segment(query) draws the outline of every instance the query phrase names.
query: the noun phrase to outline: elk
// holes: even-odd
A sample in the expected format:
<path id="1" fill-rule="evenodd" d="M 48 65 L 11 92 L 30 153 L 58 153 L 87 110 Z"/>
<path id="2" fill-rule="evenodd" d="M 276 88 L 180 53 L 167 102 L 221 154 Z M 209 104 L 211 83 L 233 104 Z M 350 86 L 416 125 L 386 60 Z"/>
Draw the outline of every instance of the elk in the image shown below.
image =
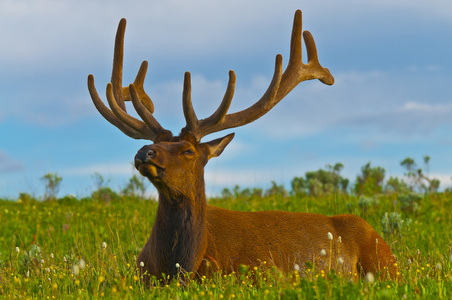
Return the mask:
<path id="1" fill-rule="evenodd" d="M 291 39 L 289 63 L 283 73 L 282 56 L 277 54 L 273 77 L 264 95 L 251 106 L 238 112 L 227 114 L 234 92 L 236 77 L 234 71 L 229 71 L 229 79 L 224 97 L 216 111 L 208 118 L 198 119 L 192 105 L 190 73 L 185 73 L 182 97 L 183 111 L 186 123 L 178 136 L 163 128 L 153 116 L 154 104 L 144 90 L 143 85 L 148 63 L 144 60 L 133 84 L 122 88 L 123 49 L 126 19 L 120 20 L 116 36 L 111 82 L 107 84 L 106 95 L 110 109 L 104 105 L 95 88 L 93 75 L 88 75 L 88 88 L 94 104 L 102 116 L 130 138 L 150 140 L 153 144 L 142 147 L 135 156 L 135 166 L 141 174 L 149 179 L 158 191 L 158 206 L 150 237 L 137 258 L 137 267 L 147 282 L 152 275 L 159 278 L 178 275 L 182 267 L 191 277 L 209 275 L 216 270 L 226 273 L 236 272 L 241 265 L 259 266 L 264 261 L 282 271 L 291 271 L 296 263 L 302 270 L 309 261 L 321 270 L 341 267 L 345 272 L 353 274 L 355 281 L 369 272 L 394 278 L 396 260 L 388 245 L 366 221 L 357 216 L 346 214 L 328 217 L 320 214 L 277 211 L 246 212 L 232 211 L 207 204 L 205 193 L 204 168 L 210 158 L 219 156 L 234 137 L 234 133 L 206 142 L 200 142 L 205 135 L 245 125 L 258 119 L 268 112 L 302 81 L 316 79 L 330 86 L 335 82 L 329 70 L 320 65 L 313 37 L 307 30 L 303 32 L 308 57 L 305 65 L 302 60 L 302 15 L 299 9 L 295 14 Z M 137 119 L 126 112 L 125 100 L 130 100 L 141 120 Z"/>

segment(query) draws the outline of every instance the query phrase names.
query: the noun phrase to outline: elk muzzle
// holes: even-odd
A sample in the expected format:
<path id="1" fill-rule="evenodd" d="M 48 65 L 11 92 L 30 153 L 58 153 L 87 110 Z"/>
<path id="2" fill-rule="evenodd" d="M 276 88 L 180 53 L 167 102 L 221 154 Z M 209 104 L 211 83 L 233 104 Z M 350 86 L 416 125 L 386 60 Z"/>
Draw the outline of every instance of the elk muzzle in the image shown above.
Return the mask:
<path id="1" fill-rule="evenodd" d="M 162 153 L 158 154 L 159 152 L 154 145 L 148 145 L 141 148 L 137 153 L 134 161 L 136 169 L 144 176 L 149 178 L 153 178 L 158 177 L 158 169 L 162 170 L 165 169 L 163 165 L 163 160 Z"/>

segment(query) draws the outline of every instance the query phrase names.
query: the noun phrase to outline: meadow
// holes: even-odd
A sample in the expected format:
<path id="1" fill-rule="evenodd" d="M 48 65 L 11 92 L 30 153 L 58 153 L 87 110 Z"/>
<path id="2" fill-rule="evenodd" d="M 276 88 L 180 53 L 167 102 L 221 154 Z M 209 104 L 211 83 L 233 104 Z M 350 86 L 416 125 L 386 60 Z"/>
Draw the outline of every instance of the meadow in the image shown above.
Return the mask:
<path id="1" fill-rule="evenodd" d="M 357 196 L 337 191 L 317 196 L 305 194 L 267 194 L 245 193 L 224 193 L 222 197 L 209 199 L 210 204 L 230 209 L 243 211 L 278 210 L 321 213 L 327 215 L 350 213 L 360 216 L 367 220 L 387 242 L 397 257 L 400 270 L 398 281 L 386 281 L 370 278 L 355 283 L 347 276 L 333 271 L 326 273 L 307 270 L 299 273 L 294 265 L 294 272 L 286 274 L 267 266 L 265 262 L 253 269 L 243 267 L 240 274 L 218 274 L 212 278 L 190 281 L 186 287 L 181 287 L 177 280 L 161 282 L 158 286 L 146 288 L 135 273 L 135 259 L 150 234 L 157 206 L 157 201 L 127 196 L 108 198 L 96 196 L 80 199 L 71 196 L 47 201 L 37 201 L 25 193 L 16 199 L 0 199 L 0 297 L 5 298 L 38 299 L 83 299 L 102 298 L 125 299 L 152 298 L 176 299 L 383 299 L 452 298 L 452 256 L 451 247 L 452 219 L 452 193 L 448 191 L 421 194 L 405 193 L 386 193 L 371 197 Z"/>

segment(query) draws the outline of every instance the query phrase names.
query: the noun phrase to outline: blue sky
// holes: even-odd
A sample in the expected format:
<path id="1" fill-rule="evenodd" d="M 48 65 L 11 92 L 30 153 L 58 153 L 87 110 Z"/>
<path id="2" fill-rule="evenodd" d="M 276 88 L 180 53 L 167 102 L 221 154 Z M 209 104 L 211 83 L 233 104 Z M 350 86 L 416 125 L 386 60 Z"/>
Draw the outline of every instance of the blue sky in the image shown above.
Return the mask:
<path id="1" fill-rule="evenodd" d="M 444 188 L 452 186 L 452 4 L 449 0 L 427 1 L 409 0 L 387 1 L 247 1 L 99 1 L 1 0 L 0 5 L 0 92 L 0 196 L 13 198 L 23 191 L 41 197 L 44 191 L 41 177 L 48 172 L 56 172 L 63 177 L 59 194 L 89 195 L 95 189 L 94 174 L 99 172 L 118 191 L 135 172 L 131 162 L 137 150 L 149 142 L 129 138 L 102 118 L 92 104 L 86 85 L 87 74 L 93 73 L 100 95 L 110 78 L 115 31 L 121 17 L 128 19 L 125 41 L 124 85 L 132 82 L 142 60 L 149 60 L 149 67 L 145 87 L 156 107 L 155 116 L 163 126 L 177 134 L 184 125 L 181 98 L 184 71 L 191 71 L 194 107 L 200 119 L 210 115 L 222 99 L 230 69 L 235 70 L 237 77 L 236 93 L 230 111 L 242 110 L 261 97 L 271 79 L 276 54 L 281 53 L 287 63 L 293 14 L 297 8 L 303 10 L 303 29 L 311 31 L 316 41 L 320 62 L 330 69 L 336 80 L 332 87 L 316 81 L 304 82 L 265 116 L 249 125 L 206 137 L 205 141 L 233 131 L 237 135 L 220 158 L 211 159 L 206 168 L 206 188 L 208 194 L 236 185 L 269 188 L 271 180 L 287 185 L 293 177 L 339 162 L 344 164 L 342 175 L 353 180 L 367 162 L 385 168 L 387 176 L 402 176 L 401 160 L 410 155 L 421 167 L 424 154 L 431 156 L 429 175 L 440 179 Z M 151 185 L 148 193 L 156 193 Z"/>

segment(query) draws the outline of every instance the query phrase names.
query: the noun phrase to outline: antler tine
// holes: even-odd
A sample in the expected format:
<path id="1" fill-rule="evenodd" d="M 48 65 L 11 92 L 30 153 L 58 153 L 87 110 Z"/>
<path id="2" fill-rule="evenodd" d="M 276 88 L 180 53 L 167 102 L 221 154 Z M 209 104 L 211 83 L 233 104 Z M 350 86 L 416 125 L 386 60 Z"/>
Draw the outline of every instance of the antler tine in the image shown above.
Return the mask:
<path id="1" fill-rule="evenodd" d="M 113 93 L 117 103 L 126 112 L 126 107 L 124 101 L 131 101 L 131 95 L 130 97 L 129 87 L 122 87 L 123 60 L 124 52 L 124 40 L 126 24 L 126 19 L 122 18 L 119 23 L 115 39 L 114 54 L 111 82 L 113 86 Z M 154 112 L 154 106 L 150 97 L 146 93 L 143 87 L 148 65 L 148 61 L 143 61 L 137 74 L 134 84 L 140 99 L 148 110 L 152 113 Z"/>
<path id="2" fill-rule="evenodd" d="M 111 109 L 118 119 L 131 128 L 141 133 L 143 139 L 147 139 L 154 140 L 155 136 L 152 130 L 147 127 L 146 123 L 135 118 L 129 115 L 123 110 L 119 106 L 114 97 L 112 83 L 107 83 L 106 93 L 107 99 Z"/>
<path id="3" fill-rule="evenodd" d="M 318 59 L 317 51 L 314 39 L 309 31 L 302 32 L 302 11 L 298 9 L 295 14 L 292 32 L 290 50 L 290 56 L 288 65 L 283 75 L 278 93 L 275 100 L 277 104 L 281 100 L 302 81 L 313 79 L 318 79 L 325 84 L 332 85 L 334 82 L 334 78 L 328 69 L 321 66 Z M 302 60 L 302 33 L 304 38 L 307 52 L 308 60 L 307 64 L 304 64 Z"/>
<path id="4" fill-rule="evenodd" d="M 329 70 L 321 66 L 318 60 L 316 46 L 311 34 L 307 30 L 303 34 L 305 41 L 308 57 L 308 61 L 305 65 L 302 60 L 302 13 L 298 9 L 295 14 L 291 39 L 289 64 L 283 74 L 282 71 L 282 56 L 278 54 L 276 57 L 275 69 L 272 81 L 264 96 L 254 104 L 248 108 L 238 112 L 230 114 L 226 114 L 232 98 L 233 90 L 233 86 L 230 90 L 231 78 L 226 95 L 231 97 L 228 101 L 224 99 L 217 111 L 210 117 L 204 120 L 198 121 L 191 105 L 191 97 L 190 100 L 190 110 L 189 117 L 192 119 L 183 130 L 189 131 L 198 140 L 208 134 L 226 129 L 245 125 L 259 118 L 268 112 L 302 81 L 313 79 L 318 79 L 324 83 L 330 85 L 334 84 L 334 79 Z M 233 79 L 235 84 L 235 74 Z"/>
<path id="5" fill-rule="evenodd" d="M 155 141 L 159 135 L 171 136 L 172 135 L 169 131 L 164 129 L 158 122 L 154 117 L 147 107 L 143 104 L 140 97 L 139 97 L 137 89 L 134 84 L 130 84 L 129 87 L 132 102 L 136 111 L 143 120 L 147 125 L 152 133 L 152 137 L 149 138 L 154 141 Z"/>
<path id="6" fill-rule="evenodd" d="M 88 88 L 93 102 L 95 106 L 101 115 L 108 121 L 113 125 L 119 129 L 125 134 L 135 139 L 145 139 L 145 137 L 139 132 L 134 129 L 129 127 L 116 117 L 114 113 L 104 105 L 98 94 L 94 84 L 94 77 L 90 74 L 88 77 Z"/>
<path id="7" fill-rule="evenodd" d="M 233 98 L 235 90 L 236 78 L 234 71 L 230 70 L 229 75 L 228 85 L 224 96 L 222 101 L 216 111 L 208 118 L 201 120 L 201 126 L 206 127 L 212 124 L 215 125 L 220 124 L 224 119 L 227 113 Z"/>
<path id="8" fill-rule="evenodd" d="M 112 70 L 111 81 L 113 88 L 113 92 L 114 98 L 117 103 L 122 110 L 126 111 L 123 94 L 122 82 L 123 60 L 124 39 L 126 24 L 126 19 L 122 18 L 119 23 L 118 28 L 116 33 L 114 51 L 113 65 Z"/>
<path id="9" fill-rule="evenodd" d="M 191 81 L 189 72 L 185 72 L 183 95 L 183 109 L 186 122 L 186 126 L 182 131 L 190 132 L 199 140 L 209 133 L 216 131 L 214 128 L 219 124 L 223 122 L 232 101 L 235 89 L 236 77 L 234 71 L 230 70 L 229 73 L 229 79 L 226 91 L 222 101 L 216 111 L 209 117 L 205 119 L 198 120 L 192 105 L 191 94 Z"/>
<path id="10" fill-rule="evenodd" d="M 104 105 L 95 88 L 93 75 L 88 75 L 88 87 L 93 101 L 96 107 L 103 117 L 127 135 L 133 138 L 138 139 L 156 140 L 159 136 L 163 138 L 170 138 L 171 133 L 163 128 L 152 115 L 154 108 L 153 104 L 149 96 L 145 92 L 143 86 L 148 66 L 148 61 L 143 61 L 138 72 L 134 83 L 127 87 L 122 88 L 123 53 L 124 39 L 126 23 L 126 19 L 121 19 L 118 26 L 115 40 L 113 64 L 111 82 L 107 84 L 106 93 L 108 102 L 111 110 Z M 143 122 L 127 114 L 124 101 L 132 101 L 137 112 L 143 120 Z"/>
<path id="11" fill-rule="evenodd" d="M 153 103 L 151 99 L 146 93 L 144 90 L 144 82 L 148 66 L 147 60 L 143 61 L 138 72 L 135 80 L 133 84 L 134 84 L 137 94 L 140 100 L 150 113 L 154 113 L 154 107 Z M 129 90 L 129 87 L 123 87 L 123 96 L 125 101 L 132 101 L 131 94 Z"/>
<path id="12" fill-rule="evenodd" d="M 193 108 L 191 94 L 191 77 L 189 72 L 185 72 L 184 76 L 183 97 L 182 96 L 183 111 L 186 122 L 185 130 L 191 132 L 193 132 L 198 128 L 199 122 L 197 118 L 196 114 Z"/>
<path id="13" fill-rule="evenodd" d="M 313 79 L 317 78 L 323 83 L 329 85 L 334 85 L 334 78 L 331 74 L 328 68 L 323 68 L 320 63 L 318 59 L 317 51 L 316 46 L 314 39 L 312 35 L 309 31 L 304 31 L 303 36 L 305 43 L 307 51 L 308 61 L 308 65 L 311 65 L 313 70 L 315 69 L 319 71 L 319 74 Z"/>

